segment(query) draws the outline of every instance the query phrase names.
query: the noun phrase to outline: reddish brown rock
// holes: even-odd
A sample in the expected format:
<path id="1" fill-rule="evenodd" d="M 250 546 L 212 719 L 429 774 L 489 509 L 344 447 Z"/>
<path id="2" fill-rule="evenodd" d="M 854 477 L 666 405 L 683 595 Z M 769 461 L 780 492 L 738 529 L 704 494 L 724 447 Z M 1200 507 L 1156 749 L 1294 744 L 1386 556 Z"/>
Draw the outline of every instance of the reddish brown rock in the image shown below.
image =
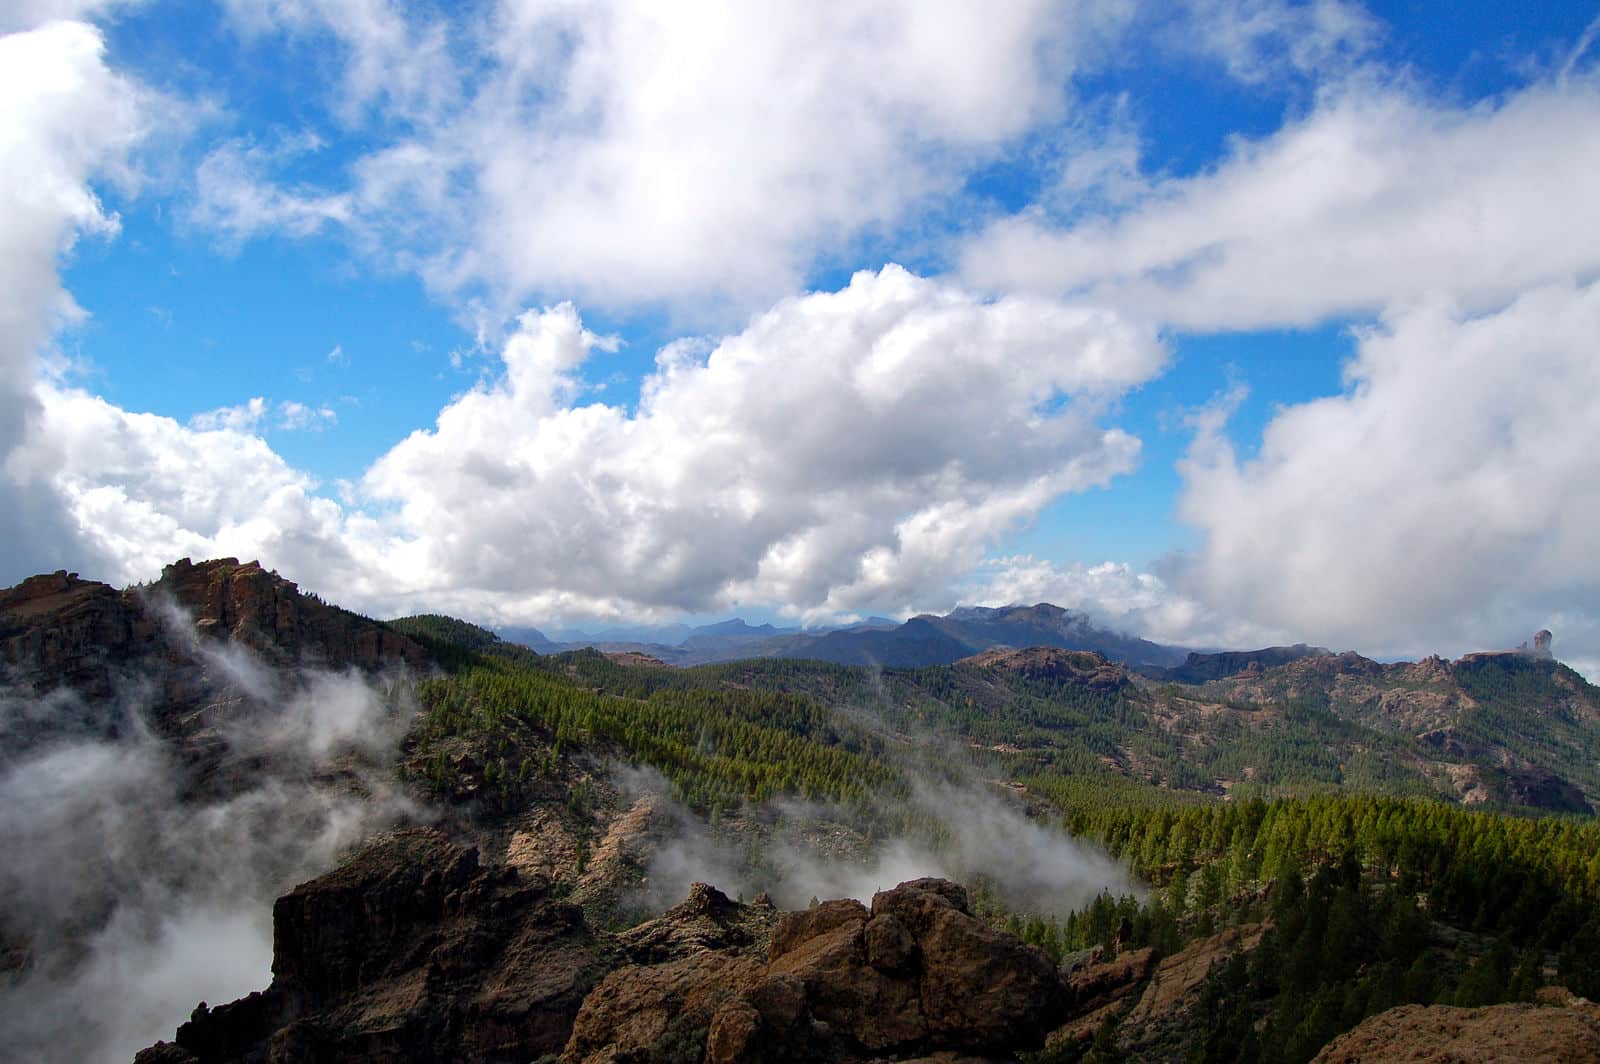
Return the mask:
<path id="1" fill-rule="evenodd" d="M 1371 1017 L 1323 1048 L 1313 1064 L 1374 1064 L 1396 1062 L 1423 1064 L 1484 1064 L 1501 1061 L 1548 1062 L 1552 1064 L 1589 1064 L 1600 1059 L 1600 1006 L 1578 1002 L 1562 1008 L 1521 1003 L 1477 1008 L 1405 1005 Z"/>
<path id="2" fill-rule="evenodd" d="M 764 965 L 748 951 L 710 952 L 665 964 L 614 971 L 585 1003 L 562 1061 L 566 1064 L 591 1064 L 634 1059 L 736 1062 L 861 1061 L 888 1056 L 951 1060 L 1006 1056 L 1041 1044 L 1046 1032 L 1065 1019 L 1068 991 L 1048 957 L 970 916 L 964 889 L 942 880 L 919 880 L 876 895 L 871 911 L 851 900 L 832 901 L 781 916 L 772 932 Z"/>
<path id="3" fill-rule="evenodd" d="M 584 1001 L 562 1056 L 565 1063 L 636 1060 L 697 1062 L 702 1059 L 715 1018 L 724 1007 L 749 1006 L 744 994 L 760 983 L 765 965 L 756 956 L 703 953 L 663 964 L 625 967 L 608 975 Z M 721 1051 L 730 1051 L 736 1037 L 734 1020 L 724 1020 Z"/>
<path id="4" fill-rule="evenodd" d="M 430 657 L 422 647 L 384 625 L 301 593 L 295 584 L 258 565 L 227 558 L 193 564 L 187 558 L 168 566 L 155 584 L 121 590 L 63 571 L 29 578 L 13 588 L 0 589 L 0 680 L 46 689 L 65 685 L 88 697 L 102 697 L 113 691 L 118 671 L 137 671 L 146 676 L 200 665 L 165 612 L 175 608 L 200 636 L 222 638 L 245 645 L 271 663 L 371 669 L 393 664 L 425 665 Z M 181 695 L 194 678 L 168 674 L 169 695 Z"/>

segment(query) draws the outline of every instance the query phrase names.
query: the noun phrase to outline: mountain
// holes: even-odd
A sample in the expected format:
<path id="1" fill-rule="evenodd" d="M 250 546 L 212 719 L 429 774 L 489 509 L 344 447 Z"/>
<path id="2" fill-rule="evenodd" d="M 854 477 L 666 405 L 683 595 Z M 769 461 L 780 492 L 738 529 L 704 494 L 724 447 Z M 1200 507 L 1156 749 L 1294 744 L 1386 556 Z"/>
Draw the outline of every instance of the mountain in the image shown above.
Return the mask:
<path id="1" fill-rule="evenodd" d="M 1530 1046 L 1548 1029 L 1581 1046 L 1586 1014 L 1568 1001 L 1600 995 L 1600 693 L 1536 642 L 1533 650 L 1389 664 L 1301 647 L 1194 655 L 1124 644 L 1137 668 L 1090 650 L 992 640 L 1101 638 L 1080 616 L 1048 606 L 970 611 L 851 633 L 886 653 L 960 658 L 902 667 L 771 656 L 689 667 L 586 649 L 544 654 L 442 614 L 376 622 L 325 603 L 257 564 L 225 560 L 171 565 L 154 585 L 120 590 L 60 572 L 0 592 L 0 847 L 12 857 L 0 872 L 0 1056 L 43 1061 L 139 1057 L 146 1064 L 306 1059 L 853 1060 L 961 1054 L 1004 1059 L 1044 1041 L 1049 1059 L 1266 1059 L 1308 1060 L 1352 1027 L 1365 1060 L 1424 1037 L 1420 1023 L 1501 1032 Z M 762 645 L 794 636 L 726 622 L 701 635 Z"/>
<path id="2" fill-rule="evenodd" d="M 1033 606 L 960 608 L 944 616 L 920 615 L 900 624 L 877 616 L 857 625 L 818 632 L 767 625 L 751 626 L 738 619 L 696 628 L 677 641 L 584 640 L 553 644 L 531 629 L 502 629 L 503 637 L 544 653 L 593 647 L 603 652 L 644 654 L 672 665 L 689 666 L 753 658 L 791 658 L 880 667 L 914 667 L 950 663 L 994 647 L 1046 646 L 1099 652 L 1111 660 L 1154 671 L 1183 664 L 1187 651 L 1124 635 L 1095 625 L 1086 615 L 1044 603 Z M 537 639 L 520 636 L 532 631 Z"/>

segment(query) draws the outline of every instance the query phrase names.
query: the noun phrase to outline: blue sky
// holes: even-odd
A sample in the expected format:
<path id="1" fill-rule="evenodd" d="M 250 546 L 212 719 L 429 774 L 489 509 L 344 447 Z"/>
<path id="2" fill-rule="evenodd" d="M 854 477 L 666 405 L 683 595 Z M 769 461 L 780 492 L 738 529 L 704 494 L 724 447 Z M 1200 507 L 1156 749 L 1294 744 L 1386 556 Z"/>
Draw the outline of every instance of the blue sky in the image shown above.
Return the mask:
<path id="1" fill-rule="evenodd" d="M 7 115 L 14 276 L 45 277 L 85 313 L 62 319 L 51 291 L 13 294 L 4 340 L 14 438 L 1 438 L 16 525 L 6 579 L 58 562 L 117 581 L 146 579 L 179 554 L 253 555 L 337 600 L 377 613 L 443 608 L 487 622 L 560 625 L 744 614 L 808 623 L 1045 597 L 1156 638 L 1206 644 L 1305 639 L 1390 655 L 1497 645 L 1548 623 L 1586 668 L 1600 662 L 1595 471 L 1579 460 L 1597 420 L 1581 401 L 1597 358 L 1585 330 L 1600 253 L 1584 175 L 1600 144 L 1594 4 L 1433 4 L 1191 0 L 1185 4 L 819 5 L 806 10 L 687 4 L 661 19 L 645 6 L 230 0 L 225 4 L 34 0 L 0 23 L 32 74 Z"/>

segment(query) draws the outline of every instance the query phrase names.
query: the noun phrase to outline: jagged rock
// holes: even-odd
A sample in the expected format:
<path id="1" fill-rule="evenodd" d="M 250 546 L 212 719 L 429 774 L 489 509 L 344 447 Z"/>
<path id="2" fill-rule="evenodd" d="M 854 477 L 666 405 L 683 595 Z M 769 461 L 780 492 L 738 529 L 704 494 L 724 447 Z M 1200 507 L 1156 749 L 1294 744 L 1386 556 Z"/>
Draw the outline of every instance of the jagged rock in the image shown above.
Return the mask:
<path id="1" fill-rule="evenodd" d="M 1371 1017 L 1323 1047 L 1313 1064 L 1390 1064 L 1394 1062 L 1416 1062 L 1430 1064 L 1470 1064 L 1493 1061 L 1538 1061 L 1553 1064 L 1589 1064 L 1600 1059 L 1600 1005 L 1576 1002 L 1563 1008 L 1519 1003 L 1476 1008 L 1407 1005 Z"/>
<path id="2" fill-rule="evenodd" d="M 231 640 L 247 646 L 270 663 L 375 669 L 389 664 L 425 665 L 430 657 L 420 645 L 381 624 L 302 594 L 295 584 L 260 566 L 227 558 L 193 564 L 188 558 L 168 566 L 155 584 L 121 590 L 65 571 L 31 577 L 12 588 L 0 590 L 0 681 L 27 684 L 43 689 L 66 686 L 91 699 L 110 695 L 120 671 L 136 671 L 147 677 L 162 675 L 168 701 L 180 701 L 196 687 L 194 655 L 162 613 L 174 606 L 192 619 L 195 633 Z"/>
<path id="3" fill-rule="evenodd" d="M 199 1064 L 288 1060 L 498 1061 L 558 1052 L 566 1042 L 583 999 L 619 957 L 616 948 L 587 928 L 578 908 L 551 899 L 543 883 L 522 881 L 513 868 L 480 868 L 475 851 L 458 846 L 431 829 L 411 829 L 379 838 L 335 871 L 295 888 L 274 906 L 274 979 L 268 990 L 217 1008 L 200 1007 L 177 1032 L 174 1049 L 151 1060 L 180 1062 L 179 1049 Z"/>
<path id="4" fill-rule="evenodd" d="M 585 1003 L 563 1057 L 564 1064 L 587 1064 L 634 1059 L 736 1062 L 811 1060 L 847 1062 L 892 1055 L 932 1054 L 953 1062 L 962 1053 L 1003 1056 L 1041 1044 L 1045 1033 L 1065 1018 L 1069 992 L 1048 957 L 1007 934 L 995 931 L 968 914 L 965 890 L 943 880 L 918 880 L 876 895 L 871 910 L 851 900 L 832 901 L 781 916 L 772 931 L 765 961 L 748 949 L 704 952 L 664 964 L 626 968 L 612 973 Z"/>
<path id="5" fill-rule="evenodd" d="M 785 915 L 774 932 L 768 969 L 771 974 L 792 976 L 804 986 L 811 1013 L 843 1037 L 873 1052 L 922 1041 L 928 1033 L 915 980 L 894 977 L 873 967 L 868 959 L 864 932 L 869 912 L 856 901 L 828 901 L 810 910 Z"/>
<path id="6" fill-rule="evenodd" d="M 697 953 L 760 946 L 770 932 L 778 913 L 769 902 L 747 905 L 736 903 L 714 887 L 696 882 L 683 903 L 655 918 L 621 933 L 618 937 L 629 958 L 637 964 L 654 964 L 683 958 Z"/>
<path id="7" fill-rule="evenodd" d="M 1142 996 L 1125 1019 L 1130 1028 L 1158 1025 L 1161 1021 L 1187 1011 L 1197 998 L 1201 987 L 1213 967 L 1235 952 L 1248 952 L 1258 945 L 1265 930 L 1262 924 L 1246 924 L 1194 942 L 1160 962 Z"/>

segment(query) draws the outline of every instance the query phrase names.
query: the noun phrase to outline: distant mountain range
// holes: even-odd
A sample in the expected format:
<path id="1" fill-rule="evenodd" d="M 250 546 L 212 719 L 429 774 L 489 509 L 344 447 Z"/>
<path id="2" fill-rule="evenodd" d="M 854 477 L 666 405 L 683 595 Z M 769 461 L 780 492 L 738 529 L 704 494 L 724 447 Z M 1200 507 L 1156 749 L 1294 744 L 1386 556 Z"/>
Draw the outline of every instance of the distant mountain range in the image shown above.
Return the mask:
<path id="1" fill-rule="evenodd" d="M 682 625 L 655 628 L 619 627 L 558 641 L 533 628 L 504 628 L 499 635 L 544 654 L 593 647 L 603 652 L 644 654 L 668 664 L 684 666 L 753 658 L 801 658 L 835 663 L 904 667 L 946 664 L 998 647 L 1048 646 L 1061 649 L 1092 650 L 1119 663 L 1156 670 L 1183 666 L 1190 651 L 1116 633 L 1096 625 L 1084 614 L 1043 603 L 1032 606 L 960 608 L 944 616 L 920 615 L 902 623 L 878 617 L 851 626 L 821 631 L 748 624 L 740 618 L 697 627 Z"/>
<path id="2" fill-rule="evenodd" d="M 882 667 L 915 667 L 948 664 L 994 649 L 1041 647 L 1094 652 L 1150 678 L 1195 684 L 1232 675 L 1256 664 L 1267 667 L 1330 651 L 1302 644 L 1249 651 L 1201 652 L 1126 635 L 1095 624 L 1088 615 L 1044 602 L 1032 606 L 964 607 L 943 615 L 922 614 L 902 623 L 876 616 L 853 626 L 818 631 L 749 624 L 738 618 L 704 626 L 616 627 L 593 633 L 572 633 L 572 638 L 556 641 L 534 628 L 506 628 L 498 631 L 502 639 L 527 646 L 540 653 L 555 653 L 592 647 L 606 653 L 645 655 L 670 665 L 685 666 L 758 658 L 790 658 Z"/>

